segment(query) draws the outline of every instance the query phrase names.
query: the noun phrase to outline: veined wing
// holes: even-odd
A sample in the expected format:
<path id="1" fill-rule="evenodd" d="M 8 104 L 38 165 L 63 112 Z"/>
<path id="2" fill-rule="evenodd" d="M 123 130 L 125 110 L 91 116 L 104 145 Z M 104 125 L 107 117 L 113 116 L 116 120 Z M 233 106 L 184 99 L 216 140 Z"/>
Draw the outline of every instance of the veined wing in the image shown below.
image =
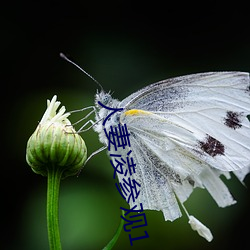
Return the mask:
<path id="1" fill-rule="evenodd" d="M 193 103 L 197 102 L 201 105 L 207 107 L 208 104 L 204 98 L 204 93 L 209 89 L 216 89 L 224 91 L 226 89 L 232 90 L 229 96 L 243 101 L 247 99 L 249 104 L 250 87 L 249 82 L 249 74 L 244 72 L 210 72 L 204 73 L 194 74 L 172 78 L 149 85 L 134 93 L 129 96 L 122 101 L 119 106 L 127 110 L 134 109 L 138 109 L 152 111 L 175 112 L 176 110 L 180 110 L 188 105 L 192 106 Z M 202 96 L 199 94 L 203 93 Z"/>
<path id="2" fill-rule="evenodd" d="M 240 172 L 239 170 L 250 167 L 250 124 L 246 116 L 250 113 L 250 102 L 249 79 L 247 73 L 233 72 L 221 72 L 217 73 L 209 73 L 180 77 L 154 84 L 139 91 L 126 99 L 122 102 L 125 107 L 125 111 L 122 122 L 128 123 L 128 126 L 139 128 L 150 133 L 157 133 L 159 137 L 166 136 L 174 142 L 212 167 L 225 171 L 234 171 L 238 170 L 238 177 L 242 180 L 243 176 L 247 171 Z"/>
<path id="3" fill-rule="evenodd" d="M 136 201 L 138 204 L 142 203 L 145 209 L 155 210 L 159 210 L 163 211 L 165 219 L 172 221 L 181 216 L 181 213 L 175 196 L 175 194 L 182 203 L 187 199 L 192 192 L 194 187 L 199 187 L 206 188 L 215 200 L 219 206 L 224 207 L 232 204 L 235 202 L 226 186 L 219 177 L 221 173 L 219 170 L 215 169 L 206 161 L 200 157 L 200 153 L 196 152 L 195 148 L 196 134 L 190 131 L 169 122 L 164 118 L 147 112 L 139 112 L 135 115 L 125 113 L 121 118 L 121 122 L 126 123 L 131 134 L 131 147 L 136 164 L 136 173 L 132 175 L 134 179 L 141 184 L 141 193 Z"/>
<path id="4" fill-rule="evenodd" d="M 135 202 L 138 206 L 142 202 L 144 209 L 157 210 L 163 211 L 165 219 L 172 221 L 181 216 L 176 196 L 182 204 L 189 196 L 195 187 L 206 188 L 220 207 L 224 207 L 236 203 L 220 177 L 223 173 L 228 179 L 232 170 L 241 182 L 250 170 L 250 123 L 246 117 L 250 112 L 250 92 L 249 77 L 247 73 L 233 72 L 208 73 L 192 75 L 165 80 L 148 86 L 124 99 L 119 106 L 125 109 L 120 117 L 120 122 L 126 124 L 131 135 L 131 147 L 136 165 L 136 171 L 133 175 L 133 179 L 140 184 L 140 194 Z M 193 228 L 200 228 L 204 237 L 204 232 L 209 233 L 207 239 L 211 241 L 211 232 L 200 223 Z M 124 176 L 118 175 L 120 182 Z M 130 202 L 130 208 L 136 204 Z M 192 217 L 188 215 L 190 222 Z"/>

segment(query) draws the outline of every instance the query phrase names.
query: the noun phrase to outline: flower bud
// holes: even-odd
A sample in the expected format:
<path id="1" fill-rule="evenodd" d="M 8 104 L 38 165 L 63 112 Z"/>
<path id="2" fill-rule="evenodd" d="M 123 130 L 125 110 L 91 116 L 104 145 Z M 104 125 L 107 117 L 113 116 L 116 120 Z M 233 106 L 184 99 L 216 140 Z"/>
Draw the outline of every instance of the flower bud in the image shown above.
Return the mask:
<path id="1" fill-rule="evenodd" d="M 65 177 L 77 174 L 82 167 L 87 157 L 87 150 L 84 142 L 80 135 L 76 133 L 70 122 L 67 118 L 71 113 L 65 113 L 66 109 L 63 105 L 57 113 L 56 112 L 61 102 L 56 101 L 57 96 L 54 96 L 51 101 L 47 100 L 47 109 L 44 114 L 41 121 L 34 132 L 29 139 L 27 144 L 26 159 L 27 162 L 35 173 L 47 176 L 49 169 L 53 168 L 56 170 L 62 171 L 62 177 Z"/>

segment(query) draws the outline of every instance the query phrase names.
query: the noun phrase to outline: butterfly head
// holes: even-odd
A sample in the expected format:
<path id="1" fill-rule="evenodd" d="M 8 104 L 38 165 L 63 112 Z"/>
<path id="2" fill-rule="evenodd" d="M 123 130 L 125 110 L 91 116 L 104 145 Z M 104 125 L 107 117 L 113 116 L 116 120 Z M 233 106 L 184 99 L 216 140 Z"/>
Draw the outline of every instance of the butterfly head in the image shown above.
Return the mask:
<path id="1" fill-rule="evenodd" d="M 100 102 L 104 105 L 110 107 L 111 107 L 112 101 L 113 99 L 109 91 L 108 93 L 102 90 L 100 91 L 97 90 L 97 92 L 95 96 L 95 105 L 97 109 L 100 109 L 101 107 L 98 102 Z"/>

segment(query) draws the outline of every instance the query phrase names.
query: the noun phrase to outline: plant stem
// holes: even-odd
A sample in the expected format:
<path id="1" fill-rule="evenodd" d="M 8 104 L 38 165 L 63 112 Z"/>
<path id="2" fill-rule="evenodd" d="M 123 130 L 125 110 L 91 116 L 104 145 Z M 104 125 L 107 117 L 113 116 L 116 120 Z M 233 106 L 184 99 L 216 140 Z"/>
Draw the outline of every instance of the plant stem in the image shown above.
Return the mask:
<path id="1" fill-rule="evenodd" d="M 122 230 L 124 224 L 124 220 L 121 218 L 119 227 L 118 228 L 115 234 L 108 244 L 102 249 L 104 250 L 111 250 L 117 241 L 119 237 Z M 122 209 L 122 216 L 124 216 L 124 212 Z"/>
<path id="2" fill-rule="evenodd" d="M 59 192 L 61 176 L 63 171 L 58 167 L 53 166 L 55 167 L 49 167 L 48 169 L 47 196 L 47 223 L 48 235 L 50 250 L 61 250 L 60 234 L 59 227 L 59 210 L 58 212 L 59 204 Z"/>

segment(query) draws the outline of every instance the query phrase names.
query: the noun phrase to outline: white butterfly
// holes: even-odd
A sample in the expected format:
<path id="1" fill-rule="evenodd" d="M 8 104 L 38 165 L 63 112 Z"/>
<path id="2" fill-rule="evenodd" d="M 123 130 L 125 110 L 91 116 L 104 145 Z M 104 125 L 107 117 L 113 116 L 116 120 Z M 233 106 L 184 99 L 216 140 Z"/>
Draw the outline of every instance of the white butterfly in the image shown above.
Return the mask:
<path id="1" fill-rule="evenodd" d="M 112 98 L 110 94 L 103 91 L 96 94 L 95 102 L 96 106 L 96 122 L 93 128 L 99 135 L 100 141 L 107 147 L 108 140 L 104 132 L 104 127 L 100 121 L 106 118 L 112 112 L 98 105 L 98 101 L 108 107 L 115 108 L 123 108 L 123 110 L 113 114 L 105 124 L 107 130 L 119 124 L 126 124 L 130 135 L 131 148 L 133 152 L 133 157 L 136 164 L 136 173 L 133 173 L 133 177 L 140 185 L 140 194 L 134 203 L 130 201 L 130 207 L 142 203 L 144 209 L 155 210 L 161 210 L 166 220 L 172 221 L 181 216 L 177 198 L 187 214 L 192 228 L 209 241 L 213 239 L 209 229 L 188 213 L 183 204 L 190 195 L 195 187 L 206 188 L 220 208 L 236 203 L 228 189 L 219 176 L 224 175 L 229 179 L 231 171 L 242 182 L 246 174 L 250 172 L 250 123 L 247 117 L 250 113 L 250 93 L 249 74 L 240 72 L 211 72 L 178 77 L 161 81 L 148 86 L 130 95 L 121 102 Z M 110 153 L 118 153 L 125 157 L 126 152 L 121 148 L 116 151 L 110 151 Z M 118 174 L 120 183 L 125 175 Z"/>

